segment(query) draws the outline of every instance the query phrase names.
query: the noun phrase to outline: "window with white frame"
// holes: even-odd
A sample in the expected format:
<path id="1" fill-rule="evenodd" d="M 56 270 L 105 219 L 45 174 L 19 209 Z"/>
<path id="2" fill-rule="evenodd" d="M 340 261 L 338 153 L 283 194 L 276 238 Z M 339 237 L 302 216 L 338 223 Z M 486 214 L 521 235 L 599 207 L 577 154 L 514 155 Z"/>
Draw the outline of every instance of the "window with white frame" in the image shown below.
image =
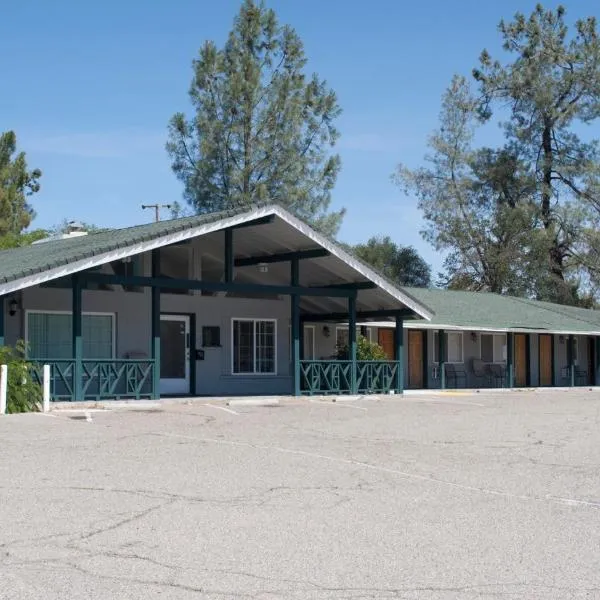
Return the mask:
<path id="1" fill-rule="evenodd" d="M 480 337 L 481 343 L 481 360 L 486 363 L 498 363 L 505 362 L 506 358 L 506 334 L 487 334 L 483 333 Z"/>
<path id="2" fill-rule="evenodd" d="M 573 346 L 572 344 L 573 352 L 573 357 L 572 357 L 574 366 L 575 365 L 579 365 L 579 345 L 578 338 L 574 336 L 573 341 Z"/>
<path id="3" fill-rule="evenodd" d="M 26 339 L 28 346 L 28 356 L 37 359 L 67 359 L 73 357 L 72 338 L 72 317 L 70 313 L 61 313 L 31 311 L 27 313 L 27 332 Z M 82 318 L 82 329 L 83 359 L 106 359 L 114 357 L 114 314 L 91 314 L 83 313 Z"/>
<path id="4" fill-rule="evenodd" d="M 348 326 L 336 326 L 336 348 L 343 348 L 349 344 Z M 357 326 L 356 329 L 356 334 L 357 340 L 359 335 L 361 335 L 361 328 Z M 368 335 L 366 339 L 369 339 Z"/>
<path id="5" fill-rule="evenodd" d="M 276 321 L 263 319 L 232 319 L 232 373 L 237 374 L 276 374 Z"/>
<path id="6" fill-rule="evenodd" d="M 445 334 L 445 363 L 464 363 L 463 352 L 463 332 L 447 332 Z M 433 363 L 439 363 L 439 349 L 438 332 L 434 330 L 433 343 Z"/>

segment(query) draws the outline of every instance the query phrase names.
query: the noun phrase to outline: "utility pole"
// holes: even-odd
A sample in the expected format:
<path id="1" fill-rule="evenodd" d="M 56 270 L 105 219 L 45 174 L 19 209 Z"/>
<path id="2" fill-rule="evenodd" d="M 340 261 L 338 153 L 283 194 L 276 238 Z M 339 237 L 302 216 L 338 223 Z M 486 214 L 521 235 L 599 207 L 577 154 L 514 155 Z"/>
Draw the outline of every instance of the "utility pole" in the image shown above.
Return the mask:
<path id="1" fill-rule="evenodd" d="M 163 208 L 169 209 L 173 206 L 170 204 L 160 204 L 156 203 L 158 204 L 141 205 L 142 210 L 143 209 L 152 209 L 152 207 L 155 211 L 155 222 L 159 222 L 160 220 L 160 209 Z"/>

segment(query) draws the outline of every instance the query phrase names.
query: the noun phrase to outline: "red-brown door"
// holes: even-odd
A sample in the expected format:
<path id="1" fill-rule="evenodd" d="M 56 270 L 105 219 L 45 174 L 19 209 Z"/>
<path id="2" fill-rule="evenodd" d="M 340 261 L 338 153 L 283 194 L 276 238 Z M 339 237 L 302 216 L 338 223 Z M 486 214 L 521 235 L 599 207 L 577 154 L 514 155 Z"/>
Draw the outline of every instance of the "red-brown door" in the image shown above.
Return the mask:
<path id="1" fill-rule="evenodd" d="M 408 337 L 408 387 L 418 389 L 423 388 L 423 350 L 424 346 L 423 339 L 423 331 L 417 330 L 409 330 Z"/>
<path id="2" fill-rule="evenodd" d="M 544 334 L 539 334 L 539 385 L 542 387 L 549 387 L 553 385 L 552 376 L 552 339 L 550 335 Z"/>
<path id="3" fill-rule="evenodd" d="M 395 360 L 395 355 L 394 336 L 395 330 L 388 328 L 380 328 L 378 331 L 378 343 L 382 348 L 387 356 L 388 360 Z"/>

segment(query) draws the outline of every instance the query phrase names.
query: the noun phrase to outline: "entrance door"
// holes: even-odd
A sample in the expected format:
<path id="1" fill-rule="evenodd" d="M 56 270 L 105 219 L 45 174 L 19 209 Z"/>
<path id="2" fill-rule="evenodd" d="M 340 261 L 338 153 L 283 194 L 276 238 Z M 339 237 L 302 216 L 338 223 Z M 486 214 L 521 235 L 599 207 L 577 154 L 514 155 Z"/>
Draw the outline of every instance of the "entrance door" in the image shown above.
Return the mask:
<path id="1" fill-rule="evenodd" d="M 423 332 L 419 330 L 409 330 L 408 337 L 408 369 L 409 373 L 408 382 L 408 387 L 413 388 L 423 388 L 423 350 L 424 346 L 423 341 Z"/>
<path id="2" fill-rule="evenodd" d="M 596 352 L 595 337 L 588 337 L 587 348 L 587 353 L 588 365 L 587 369 L 588 377 L 588 385 L 595 385 L 596 381 Z"/>
<path id="3" fill-rule="evenodd" d="M 386 355 L 388 360 L 395 360 L 394 329 L 386 328 L 380 328 L 378 331 L 378 343 L 382 348 Z"/>
<path id="4" fill-rule="evenodd" d="M 160 379 L 160 394 L 190 394 L 190 358 L 189 349 L 190 317 L 183 315 L 161 315 L 160 332 L 161 344 Z"/>
<path id="5" fill-rule="evenodd" d="M 550 335 L 544 334 L 539 334 L 539 385 L 542 387 L 550 387 L 553 385 L 552 376 L 552 339 Z"/>
<path id="6" fill-rule="evenodd" d="M 526 339 L 526 334 L 514 334 L 515 362 L 515 386 L 520 387 L 525 387 L 527 384 L 527 362 Z"/>

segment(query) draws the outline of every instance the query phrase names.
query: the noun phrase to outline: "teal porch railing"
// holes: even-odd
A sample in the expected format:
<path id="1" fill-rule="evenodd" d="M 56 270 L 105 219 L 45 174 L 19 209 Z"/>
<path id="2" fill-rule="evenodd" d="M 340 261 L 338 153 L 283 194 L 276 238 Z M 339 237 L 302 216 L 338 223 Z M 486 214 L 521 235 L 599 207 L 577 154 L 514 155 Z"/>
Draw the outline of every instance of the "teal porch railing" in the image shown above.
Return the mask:
<path id="1" fill-rule="evenodd" d="M 157 397 L 153 388 L 153 374 L 155 366 L 155 361 L 151 359 L 84 359 L 82 363 L 82 397 L 76 400 L 136 399 Z M 38 383 L 42 383 L 42 364 L 50 364 L 50 395 L 52 401 L 75 401 L 74 386 L 75 361 L 70 359 L 31 359 L 33 364 L 32 376 Z"/>
<path id="2" fill-rule="evenodd" d="M 352 362 L 344 360 L 304 360 L 300 362 L 301 386 L 301 393 L 311 395 L 338 394 L 351 394 Z M 396 389 L 399 364 L 398 361 L 356 361 L 356 371 L 357 393 L 364 394 L 387 393 Z"/>

